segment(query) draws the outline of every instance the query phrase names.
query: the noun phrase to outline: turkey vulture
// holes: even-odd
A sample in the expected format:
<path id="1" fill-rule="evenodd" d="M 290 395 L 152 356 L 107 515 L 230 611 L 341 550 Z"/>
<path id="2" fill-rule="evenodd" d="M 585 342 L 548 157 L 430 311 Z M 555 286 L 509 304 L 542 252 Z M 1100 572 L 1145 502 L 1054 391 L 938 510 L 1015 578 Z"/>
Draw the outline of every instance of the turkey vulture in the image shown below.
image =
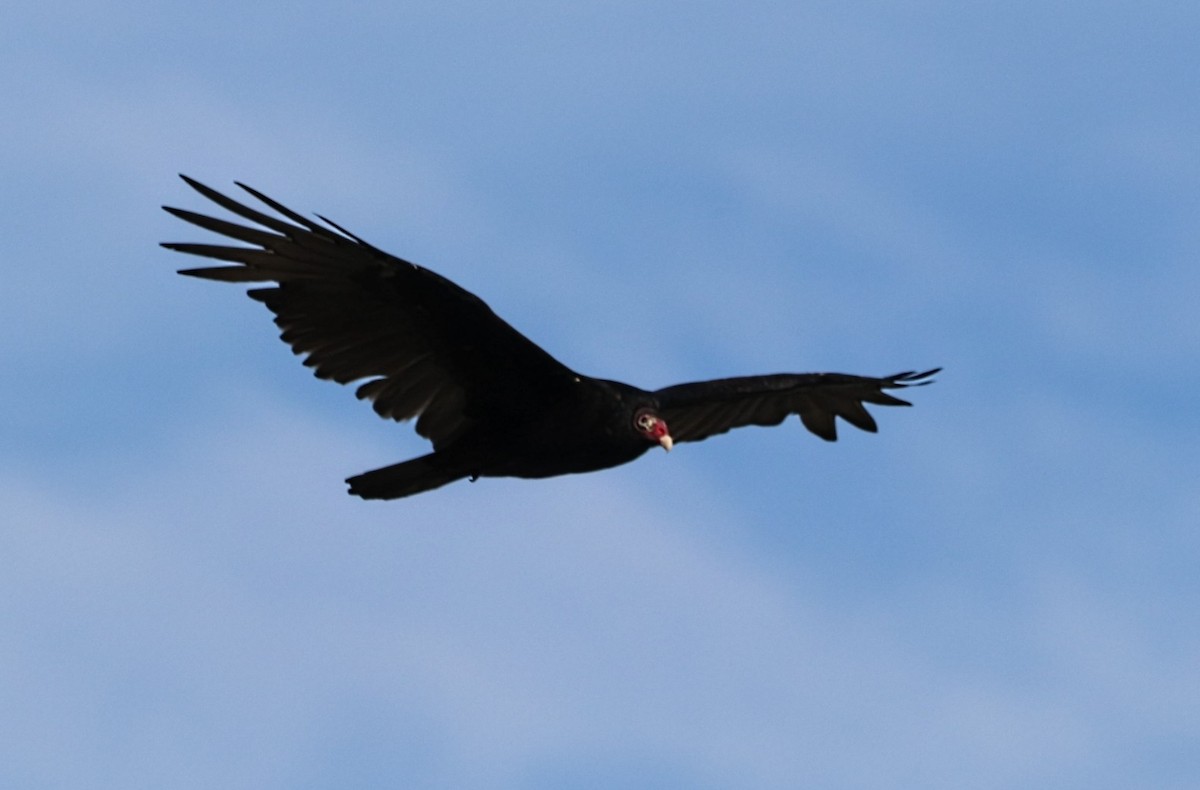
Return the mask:
<path id="1" fill-rule="evenodd" d="M 775 426 L 794 413 L 808 430 L 827 441 L 836 441 L 836 416 L 865 431 L 876 432 L 876 424 L 863 403 L 903 407 L 911 404 L 884 391 L 928 383 L 939 369 L 874 378 L 834 373 L 781 374 L 687 383 L 650 391 L 573 372 L 496 315 L 481 299 L 434 272 L 382 251 L 323 216 L 311 221 L 242 183 L 237 185 L 280 216 L 263 213 L 182 175 L 195 191 L 253 225 L 244 225 L 178 208 L 164 207 L 172 216 L 244 244 L 163 243 L 165 248 L 232 264 L 180 270 L 180 274 L 233 283 L 272 283 L 247 292 L 273 312 L 282 338 L 320 378 L 344 384 L 365 379 L 355 394 L 370 401 L 379 416 L 399 421 L 416 418 L 415 431 L 433 443 L 430 454 L 348 478 L 349 492 L 365 499 L 394 499 L 430 490 L 464 477 L 506 476 L 538 478 L 603 469 L 631 461 L 653 447 L 700 440 L 745 425 Z"/>

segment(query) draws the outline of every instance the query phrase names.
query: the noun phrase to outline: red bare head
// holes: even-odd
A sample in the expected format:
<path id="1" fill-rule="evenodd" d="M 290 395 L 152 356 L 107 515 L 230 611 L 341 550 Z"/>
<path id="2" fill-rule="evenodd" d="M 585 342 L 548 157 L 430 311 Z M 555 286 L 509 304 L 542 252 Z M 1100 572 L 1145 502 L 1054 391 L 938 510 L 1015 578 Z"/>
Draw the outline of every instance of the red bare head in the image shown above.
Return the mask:
<path id="1" fill-rule="evenodd" d="M 672 450 L 673 442 L 666 422 L 651 409 L 642 408 L 634 416 L 634 429 L 649 441 L 660 445 L 667 451 Z"/>

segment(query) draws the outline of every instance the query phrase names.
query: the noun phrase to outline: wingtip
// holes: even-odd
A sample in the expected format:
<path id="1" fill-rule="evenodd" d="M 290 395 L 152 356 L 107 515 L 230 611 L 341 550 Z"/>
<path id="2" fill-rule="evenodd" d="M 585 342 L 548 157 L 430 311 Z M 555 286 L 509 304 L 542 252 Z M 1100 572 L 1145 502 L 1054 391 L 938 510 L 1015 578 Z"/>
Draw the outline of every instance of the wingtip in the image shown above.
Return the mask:
<path id="1" fill-rule="evenodd" d="M 935 381 L 933 377 L 942 371 L 943 367 L 937 367 L 922 372 L 908 371 L 904 372 L 888 377 L 889 386 L 898 388 L 929 385 Z"/>
<path id="2" fill-rule="evenodd" d="M 263 193 L 244 182 L 239 180 L 235 180 L 234 185 L 255 198 L 271 206 L 275 201 L 263 194 Z"/>
<path id="3" fill-rule="evenodd" d="M 179 177 L 190 187 L 197 192 L 208 199 L 220 204 L 228 200 L 215 189 L 198 180 L 191 177 L 183 173 L 178 173 Z"/>

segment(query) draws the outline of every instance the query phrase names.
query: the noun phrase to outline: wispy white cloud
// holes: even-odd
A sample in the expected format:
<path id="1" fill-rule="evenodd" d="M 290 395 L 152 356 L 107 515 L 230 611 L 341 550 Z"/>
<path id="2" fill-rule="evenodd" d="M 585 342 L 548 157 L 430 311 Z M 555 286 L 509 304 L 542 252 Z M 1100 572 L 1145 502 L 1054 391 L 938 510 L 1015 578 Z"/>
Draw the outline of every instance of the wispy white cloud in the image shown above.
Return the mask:
<path id="1" fill-rule="evenodd" d="M 374 9 L 95 7 L 20 10 L 1 84 L 18 109 L 0 122 L 12 194 L 0 256 L 9 262 L 0 296 L 5 384 L 0 390 L 0 481 L 8 571 L 0 579 L 0 784 L 143 787 L 414 785 L 540 787 L 659 784 L 670 786 L 1194 786 L 1197 497 L 1192 413 L 1196 221 L 1189 210 L 1195 106 L 1181 67 L 1193 53 L 1177 11 L 1090 9 L 1082 16 L 1030 3 L 992 11 L 934 5 L 913 10 L 706 6 L 683 18 L 673 4 L 378 7 Z M 645 384 L 809 366 L 881 373 L 927 361 L 950 369 L 910 410 L 880 410 L 881 434 L 819 444 L 795 425 L 734 434 L 597 475 L 541 481 L 481 481 L 382 506 L 345 496 L 341 477 L 426 450 L 407 427 L 381 424 L 346 391 L 314 381 L 275 339 L 268 315 L 232 289 L 183 281 L 155 242 L 189 234 L 156 205 L 202 206 L 172 175 L 181 169 L 221 187 L 244 179 L 302 211 L 322 211 L 384 247 L 450 275 L 580 370 Z"/>
<path id="2" fill-rule="evenodd" d="M 1051 570 L 1016 611 L 995 611 L 987 598 L 971 596 L 948 610 L 943 602 L 962 593 L 940 582 L 893 600 L 842 601 L 805 579 L 804 560 L 782 566 L 734 542 L 739 515 L 699 488 L 666 498 L 644 479 L 615 473 L 541 482 L 484 481 L 384 507 L 344 498 L 337 476 L 357 469 L 366 437 L 244 391 L 170 436 L 157 467 L 136 470 L 124 486 L 85 498 L 69 488 L 5 473 L 14 523 L 7 540 L 17 573 L 5 578 L 6 599 L 15 603 L 3 695 L 20 728 L 7 740 L 9 773 L 75 784 L 93 775 L 130 787 L 152 786 L 185 764 L 194 783 L 284 782 L 298 762 L 320 772 L 321 749 L 362 705 L 420 725 L 421 737 L 439 755 L 437 775 L 460 785 L 512 785 L 566 757 L 603 763 L 606 755 L 645 753 L 653 766 L 764 786 L 885 783 L 887 776 L 913 775 L 931 787 L 955 787 L 967 773 L 984 769 L 993 788 L 1070 776 L 1075 764 L 1105 764 L 1111 747 L 1129 737 L 1126 715 L 1170 738 L 1185 731 L 1189 700 L 1167 692 L 1189 676 L 1194 640 L 1163 648 L 1104 587 Z M 986 638 L 994 627 L 1018 642 L 1025 666 L 963 650 L 945 640 Z M 940 610 L 959 622 L 950 630 L 930 619 Z"/>

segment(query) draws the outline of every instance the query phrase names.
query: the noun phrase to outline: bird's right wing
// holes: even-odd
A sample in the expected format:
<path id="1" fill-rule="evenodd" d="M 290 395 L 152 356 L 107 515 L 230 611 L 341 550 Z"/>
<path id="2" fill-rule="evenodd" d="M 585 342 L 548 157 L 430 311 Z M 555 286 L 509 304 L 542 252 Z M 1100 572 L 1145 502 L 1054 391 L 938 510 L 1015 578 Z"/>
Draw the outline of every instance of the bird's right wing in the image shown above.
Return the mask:
<path id="1" fill-rule="evenodd" d="M 175 217 L 243 244 L 238 246 L 189 243 L 163 243 L 166 248 L 232 264 L 181 270 L 181 274 L 234 283 L 275 283 L 248 293 L 273 311 L 283 339 L 319 377 L 343 383 L 369 379 L 357 389 L 357 397 L 371 400 L 379 415 L 400 421 L 417 417 L 416 431 L 440 447 L 477 421 L 512 421 L 554 402 L 571 384 L 575 374 L 495 314 L 481 299 L 433 272 L 380 250 L 321 216 L 324 225 L 304 217 L 245 185 L 238 186 L 288 220 L 257 211 L 185 176 L 184 180 L 209 200 L 259 227 L 244 225 L 177 208 L 163 207 Z"/>
<path id="2" fill-rule="evenodd" d="M 922 372 L 907 372 L 879 378 L 832 373 L 782 374 L 687 383 L 661 389 L 654 393 L 659 402 L 659 412 L 666 422 L 674 442 L 699 441 L 735 428 L 749 425 L 772 426 L 780 424 L 789 414 L 797 414 L 809 432 L 829 441 L 837 439 L 835 418 L 840 417 L 863 431 L 876 432 L 876 423 L 864 407 L 865 403 L 893 406 L 912 405 L 884 391 L 926 384 L 941 368 Z"/>

